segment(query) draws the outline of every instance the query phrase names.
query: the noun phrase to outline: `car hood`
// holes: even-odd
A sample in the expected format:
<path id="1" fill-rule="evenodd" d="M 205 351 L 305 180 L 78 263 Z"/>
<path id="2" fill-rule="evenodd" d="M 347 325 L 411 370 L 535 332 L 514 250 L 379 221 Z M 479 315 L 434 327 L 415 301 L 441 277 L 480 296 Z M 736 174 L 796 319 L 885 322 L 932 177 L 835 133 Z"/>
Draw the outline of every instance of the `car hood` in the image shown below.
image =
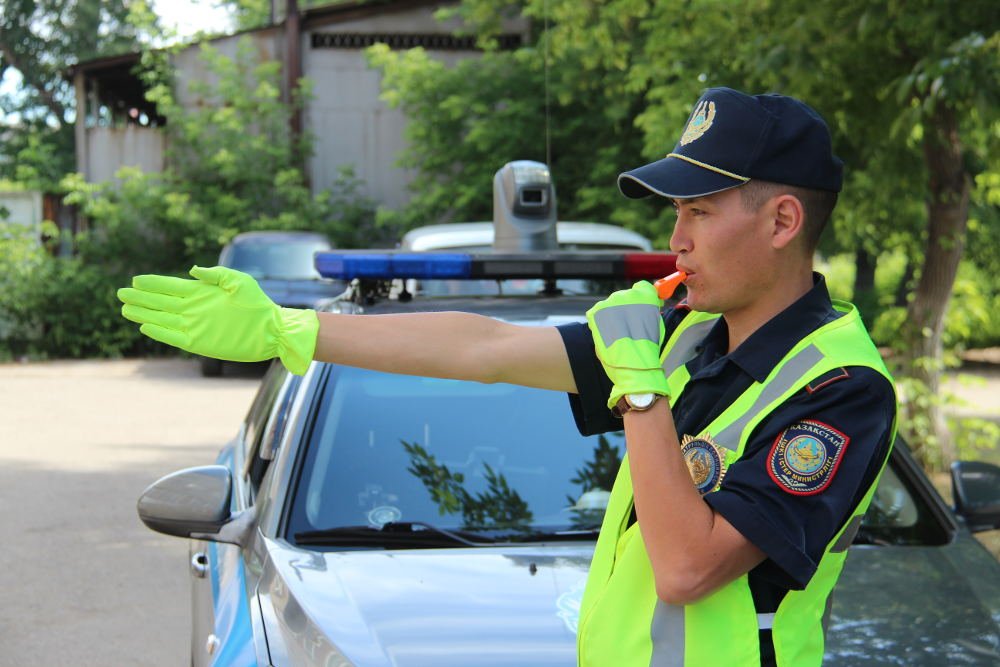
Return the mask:
<path id="1" fill-rule="evenodd" d="M 271 541 L 257 592 L 273 665 L 310 665 L 349 664 L 402 667 L 429 665 L 479 666 L 521 664 L 575 666 L 575 636 L 579 605 L 594 544 L 412 550 L 315 552 L 296 548 L 283 542 Z"/>
<path id="2" fill-rule="evenodd" d="M 942 547 L 852 547 L 833 597 L 833 616 L 828 634 L 824 667 L 856 665 L 896 665 L 938 667 L 942 665 L 1000 665 L 1000 563 L 966 533 L 960 533 L 956 542 Z"/>
<path id="3" fill-rule="evenodd" d="M 575 665 L 576 622 L 593 545 L 530 545 L 502 548 L 391 551 L 313 552 L 270 540 L 258 592 L 273 665 L 364 665 L 402 667 L 430 665 Z M 1000 663 L 1000 563 L 969 536 L 963 533 L 952 545 L 929 547 L 852 547 L 833 599 L 833 613 L 827 639 L 824 667 L 864 664 L 938 667 L 942 665 L 994 665 Z"/>

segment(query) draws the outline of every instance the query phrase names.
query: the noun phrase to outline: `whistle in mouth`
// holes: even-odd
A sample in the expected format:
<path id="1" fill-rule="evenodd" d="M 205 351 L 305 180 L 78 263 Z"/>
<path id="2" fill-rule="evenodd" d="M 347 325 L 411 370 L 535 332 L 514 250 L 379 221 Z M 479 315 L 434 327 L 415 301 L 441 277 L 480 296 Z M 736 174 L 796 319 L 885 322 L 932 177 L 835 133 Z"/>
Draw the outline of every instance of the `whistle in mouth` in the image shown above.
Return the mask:
<path id="1" fill-rule="evenodd" d="M 655 281 L 654 285 L 657 291 L 659 298 L 665 300 L 670 298 L 673 294 L 678 286 L 687 278 L 687 274 L 682 271 L 678 271 L 670 275 Z"/>

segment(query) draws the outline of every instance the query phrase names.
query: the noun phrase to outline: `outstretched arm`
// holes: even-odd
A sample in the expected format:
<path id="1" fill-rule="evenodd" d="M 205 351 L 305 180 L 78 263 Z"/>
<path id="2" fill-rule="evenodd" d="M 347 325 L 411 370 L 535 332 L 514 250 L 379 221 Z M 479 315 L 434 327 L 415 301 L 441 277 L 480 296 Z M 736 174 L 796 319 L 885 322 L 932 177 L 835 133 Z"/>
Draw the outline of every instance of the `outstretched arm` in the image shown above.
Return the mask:
<path id="1" fill-rule="evenodd" d="M 385 315 L 343 315 L 277 307 L 251 276 L 225 267 L 192 268 L 193 280 L 153 275 L 135 276 L 132 286 L 118 291 L 124 317 L 140 324 L 142 333 L 160 341 L 199 355 L 235 361 L 258 361 L 278 357 L 294 373 L 303 374 L 312 359 L 398 373 L 487 382 L 502 382 L 575 393 L 576 388 L 563 342 L 555 328 L 519 326 L 468 313 L 432 313 Z"/>
<path id="2" fill-rule="evenodd" d="M 467 380 L 489 383 L 501 382 L 573 393 L 577 391 L 565 347 L 555 327 L 518 326 L 481 315 L 458 312 L 430 313 L 371 315 L 352 315 L 319 313 L 319 331 L 315 355 L 316 360 L 404 374 Z"/>

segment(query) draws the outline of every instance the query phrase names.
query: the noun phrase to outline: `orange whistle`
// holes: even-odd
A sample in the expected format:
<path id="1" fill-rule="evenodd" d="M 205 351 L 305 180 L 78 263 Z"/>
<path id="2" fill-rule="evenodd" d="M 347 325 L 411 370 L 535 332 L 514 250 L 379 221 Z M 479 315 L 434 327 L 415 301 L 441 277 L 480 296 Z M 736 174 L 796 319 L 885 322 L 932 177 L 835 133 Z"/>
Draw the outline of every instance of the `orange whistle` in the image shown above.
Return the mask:
<path id="1" fill-rule="evenodd" d="M 655 281 L 654 285 L 657 291 L 659 298 L 665 300 L 670 298 L 673 294 L 678 286 L 687 278 L 687 274 L 682 271 L 678 271 L 670 275 Z"/>

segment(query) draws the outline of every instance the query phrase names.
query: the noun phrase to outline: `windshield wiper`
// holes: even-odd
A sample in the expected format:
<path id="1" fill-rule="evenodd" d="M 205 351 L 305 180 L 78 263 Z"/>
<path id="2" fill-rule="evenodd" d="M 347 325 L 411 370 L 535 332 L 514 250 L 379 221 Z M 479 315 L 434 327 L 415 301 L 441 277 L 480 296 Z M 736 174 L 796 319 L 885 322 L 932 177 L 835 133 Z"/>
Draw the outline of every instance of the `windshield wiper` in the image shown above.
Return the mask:
<path id="1" fill-rule="evenodd" d="M 296 543 L 306 545 L 325 545 L 384 546 L 388 544 L 435 546 L 460 545 L 477 547 L 491 545 L 497 541 L 489 536 L 463 531 L 454 531 L 423 522 L 388 522 L 380 527 L 367 525 L 353 526 L 342 526 L 319 530 L 301 532 L 294 535 Z"/>
<path id="2" fill-rule="evenodd" d="M 512 542 L 537 542 L 560 541 L 587 541 L 596 539 L 599 533 L 600 527 L 590 527 L 586 528 L 572 528 L 547 531 L 543 530 L 512 533 L 505 534 L 502 540 Z"/>

